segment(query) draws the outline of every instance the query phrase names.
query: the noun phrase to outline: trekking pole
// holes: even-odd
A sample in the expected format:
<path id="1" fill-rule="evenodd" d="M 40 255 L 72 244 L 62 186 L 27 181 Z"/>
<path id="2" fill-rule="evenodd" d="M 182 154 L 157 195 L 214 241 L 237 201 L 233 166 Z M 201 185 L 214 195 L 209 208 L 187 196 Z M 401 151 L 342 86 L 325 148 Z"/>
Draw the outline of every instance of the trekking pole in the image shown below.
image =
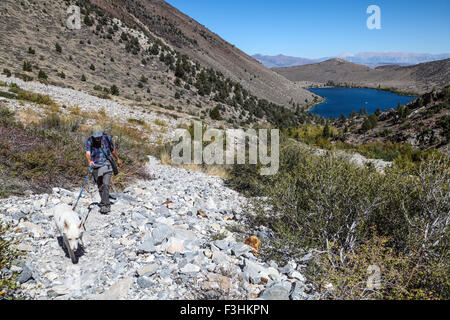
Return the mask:
<path id="1" fill-rule="evenodd" d="M 73 211 L 75 211 L 76 208 L 81 197 L 86 184 L 91 173 L 93 166 L 92 164 L 89 168 L 89 171 L 82 188 L 77 200 L 73 208 L 72 207 Z"/>

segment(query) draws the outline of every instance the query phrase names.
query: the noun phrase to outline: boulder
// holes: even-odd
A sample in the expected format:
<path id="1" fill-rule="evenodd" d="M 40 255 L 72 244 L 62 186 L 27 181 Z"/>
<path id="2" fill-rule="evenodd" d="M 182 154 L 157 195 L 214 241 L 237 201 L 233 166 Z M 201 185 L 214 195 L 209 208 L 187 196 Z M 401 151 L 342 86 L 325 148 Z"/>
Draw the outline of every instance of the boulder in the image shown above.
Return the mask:
<path id="1" fill-rule="evenodd" d="M 172 237 L 171 237 L 168 242 L 167 245 L 167 253 L 171 254 L 172 255 L 176 253 L 183 253 L 184 251 L 183 241 L 179 239 Z"/>
<path id="2" fill-rule="evenodd" d="M 259 298 L 263 300 L 289 300 L 289 298 L 290 290 L 282 283 L 274 283 L 270 285 L 262 292 L 262 293 Z"/>
<path id="3" fill-rule="evenodd" d="M 120 280 L 115 283 L 103 293 L 96 298 L 99 300 L 118 300 L 123 297 L 127 295 L 133 283 L 133 278 L 129 277 L 125 277 L 124 279 Z"/>
<path id="4" fill-rule="evenodd" d="M 158 245 L 162 243 L 165 240 L 169 238 L 174 234 L 174 230 L 172 228 L 165 224 L 161 223 L 154 223 L 154 228 L 152 232 L 153 242 L 154 245 Z"/>
<path id="5" fill-rule="evenodd" d="M 137 283 L 139 286 L 139 287 L 143 289 L 147 289 L 153 287 L 154 285 L 153 281 L 149 278 L 145 276 L 144 276 L 137 278 Z"/>
<path id="6" fill-rule="evenodd" d="M 151 264 L 143 267 L 138 270 L 137 271 L 138 276 L 142 277 L 143 276 L 149 277 L 155 274 L 157 271 L 159 267 L 159 265 L 157 264 Z"/>
<path id="7" fill-rule="evenodd" d="M 152 253 L 156 251 L 154 244 L 153 238 L 148 238 L 139 246 L 138 251 L 140 253 Z"/>
<path id="8" fill-rule="evenodd" d="M 183 273 L 198 273 L 200 271 L 200 267 L 196 265 L 188 263 L 180 270 Z"/>

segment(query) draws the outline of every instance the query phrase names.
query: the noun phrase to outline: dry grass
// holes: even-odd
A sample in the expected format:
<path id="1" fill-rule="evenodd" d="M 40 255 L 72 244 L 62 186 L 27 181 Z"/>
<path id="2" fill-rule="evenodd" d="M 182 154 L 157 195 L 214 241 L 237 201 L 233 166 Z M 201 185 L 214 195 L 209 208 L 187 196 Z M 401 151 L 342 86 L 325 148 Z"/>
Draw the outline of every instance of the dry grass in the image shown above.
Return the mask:
<path id="1" fill-rule="evenodd" d="M 45 105 L 44 108 L 48 113 L 59 113 L 61 109 L 61 106 L 56 104 L 53 104 L 49 105 Z"/>
<path id="2" fill-rule="evenodd" d="M 39 115 L 39 113 L 34 110 L 30 108 L 27 108 L 27 109 L 23 111 L 19 111 L 17 115 L 20 121 L 26 125 L 34 124 L 38 124 L 41 118 Z"/>
<path id="3" fill-rule="evenodd" d="M 221 178 L 225 180 L 229 178 L 229 171 L 225 168 L 221 166 L 217 165 L 212 165 L 214 166 L 207 166 L 205 172 L 207 174 L 211 176 L 216 176 Z"/>
<path id="4" fill-rule="evenodd" d="M 175 165 L 171 159 L 171 155 L 167 151 L 163 151 L 163 152 L 159 154 L 159 158 L 162 165 L 168 165 L 177 167 L 182 168 L 186 170 L 190 170 L 205 173 L 211 176 L 215 176 L 219 177 L 226 180 L 229 176 L 228 170 L 222 166 L 216 165 L 206 165 L 204 166 L 196 164 L 190 163 L 192 164 Z"/>
<path id="5" fill-rule="evenodd" d="M 82 112 L 80 107 L 77 105 L 73 106 L 69 106 L 68 109 L 71 113 L 72 115 L 81 116 L 81 112 Z"/>
<path id="6" fill-rule="evenodd" d="M 130 118 L 127 120 L 129 124 L 137 125 L 144 129 L 148 131 L 159 131 L 158 128 L 155 128 L 153 127 L 144 120 L 142 119 L 138 119 Z"/>
<path id="7" fill-rule="evenodd" d="M 155 118 L 154 123 L 157 125 L 161 127 L 167 127 L 167 122 L 163 120 L 157 119 L 156 120 Z"/>
<path id="8" fill-rule="evenodd" d="M 103 107 L 98 111 L 91 110 L 89 111 L 83 110 L 77 105 L 73 106 L 70 106 L 67 108 L 71 115 L 76 116 L 80 116 L 87 119 L 97 120 L 102 121 L 106 121 L 110 120 L 110 118 L 107 114 L 105 109 Z"/>
<path id="9" fill-rule="evenodd" d="M 98 114 L 102 117 L 105 118 L 109 118 L 106 113 L 106 111 L 104 107 L 103 107 L 99 110 Z"/>
<path id="10" fill-rule="evenodd" d="M 165 151 L 160 154 L 160 161 L 162 165 L 173 165 L 170 154 L 167 152 Z"/>
<path id="11" fill-rule="evenodd" d="M 201 166 L 196 164 L 190 163 L 192 164 L 184 164 L 180 166 L 178 166 L 186 170 L 190 170 L 199 172 L 203 172 L 203 170 Z"/>

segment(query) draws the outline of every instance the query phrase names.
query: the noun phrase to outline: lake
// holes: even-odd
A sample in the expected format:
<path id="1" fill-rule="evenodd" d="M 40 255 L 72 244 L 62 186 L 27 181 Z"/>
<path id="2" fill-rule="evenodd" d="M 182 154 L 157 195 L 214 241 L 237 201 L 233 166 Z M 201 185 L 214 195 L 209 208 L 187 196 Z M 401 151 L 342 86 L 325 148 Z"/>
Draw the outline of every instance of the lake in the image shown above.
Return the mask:
<path id="1" fill-rule="evenodd" d="M 347 118 L 353 110 L 359 113 L 361 108 L 365 108 L 367 110 L 367 114 L 375 113 L 377 109 L 383 111 L 397 107 L 399 102 L 402 105 L 407 104 L 417 98 L 416 96 L 405 96 L 390 92 L 376 89 L 358 88 L 309 88 L 308 90 L 320 96 L 326 98 L 324 102 L 313 107 L 309 112 L 328 118 L 339 118 L 343 113 Z"/>

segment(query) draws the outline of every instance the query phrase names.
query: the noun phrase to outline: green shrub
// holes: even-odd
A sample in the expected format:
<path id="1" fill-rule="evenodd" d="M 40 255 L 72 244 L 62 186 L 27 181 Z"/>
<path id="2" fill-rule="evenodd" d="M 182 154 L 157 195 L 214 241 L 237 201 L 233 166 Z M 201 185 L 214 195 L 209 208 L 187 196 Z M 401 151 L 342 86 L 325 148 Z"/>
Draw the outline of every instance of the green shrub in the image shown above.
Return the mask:
<path id="1" fill-rule="evenodd" d="M 362 125 L 361 130 L 363 132 L 365 132 L 374 128 L 378 125 L 378 120 L 376 115 L 375 114 L 371 114 L 368 118 L 365 119 Z"/>
<path id="2" fill-rule="evenodd" d="M 147 123 L 144 120 L 140 119 L 129 118 L 127 121 L 131 123 L 137 124 L 143 126 Z"/>
<path id="3" fill-rule="evenodd" d="M 93 24 L 93 20 L 88 16 L 90 15 L 86 15 L 84 18 L 84 22 L 86 26 L 91 27 Z"/>
<path id="4" fill-rule="evenodd" d="M 1 91 L 0 92 L 0 96 L 8 99 L 17 99 L 17 96 L 15 94 L 7 92 Z"/>
<path id="5" fill-rule="evenodd" d="M 16 77 L 23 80 L 23 81 L 28 82 L 33 80 L 33 77 L 30 76 L 26 74 L 20 73 L 15 73 L 15 77 Z"/>
<path id="6" fill-rule="evenodd" d="M 8 108 L 4 107 L 0 107 L 0 125 L 7 126 L 11 125 L 11 124 L 15 123 L 14 117 L 15 113 L 9 110 Z"/>
<path id="7" fill-rule="evenodd" d="M 385 169 L 385 174 L 378 173 L 372 168 L 356 167 L 345 158 L 331 152 L 321 156 L 314 155 L 307 149 L 282 139 L 280 150 L 280 168 L 276 176 L 260 177 L 256 166 L 232 166 L 229 185 L 261 197 L 252 202 L 253 209 L 247 209 L 253 226 L 266 225 L 275 232 L 275 237 L 268 245 L 268 250 L 262 254 L 282 261 L 301 258 L 307 249 L 316 249 L 329 253 L 320 257 L 308 267 L 318 289 L 322 294 L 321 279 L 327 279 L 336 289 L 333 298 L 355 299 L 360 298 L 363 291 L 360 287 L 352 289 L 354 284 L 367 274 L 356 274 L 372 263 L 382 263 L 391 276 L 384 279 L 388 282 L 384 290 L 364 297 L 389 299 L 394 298 L 432 298 L 449 299 L 450 288 L 447 280 L 450 274 L 447 246 L 450 240 L 449 226 L 445 223 L 450 217 L 450 162 L 449 157 L 433 153 L 423 159 L 418 166 L 405 168 L 398 167 Z M 377 240 L 378 236 L 385 240 L 382 247 Z M 369 259 L 371 249 L 376 256 Z"/>
<path id="8" fill-rule="evenodd" d="M 443 136 L 448 140 L 450 140 L 450 115 L 445 115 L 441 117 L 440 117 L 436 124 L 437 127 L 442 129 L 444 131 L 440 134 Z"/>
<path id="9" fill-rule="evenodd" d="M 327 121 L 323 129 L 322 135 L 324 138 L 328 138 L 332 137 L 332 133 L 328 122 Z"/>
<path id="10" fill-rule="evenodd" d="M 209 114 L 211 119 L 216 120 L 222 120 L 222 117 L 219 109 L 216 105 L 216 107 L 210 110 Z"/>
<path id="11" fill-rule="evenodd" d="M 70 120 L 62 118 L 56 113 L 51 113 L 48 115 L 40 121 L 39 126 L 41 129 L 46 130 L 50 130 L 54 129 L 61 132 L 76 132 L 79 128 L 81 124 L 82 121 L 79 119 Z"/>
<path id="12" fill-rule="evenodd" d="M 45 80 L 49 79 L 48 78 L 47 74 L 42 70 L 40 70 L 38 74 L 38 79 Z"/>
<path id="13" fill-rule="evenodd" d="M 320 256 L 314 269 L 310 276 L 318 282 L 316 286 L 321 299 L 345 300 L 349 299 L 353 300 L 382 299 L 386 300 L 425 299 L 437 299 L 448 290 L 446 264 L 442 261 L 427 265 L 421 262 L 417 252 L 410 255 L 395 252 L 389 245 L 389 239 L 380 237 L 375 235 L 372 239 L 364 242 L 359 246 L 342 261 L 339 247 L 332 244 L 325 254 Z M 374 280 L 378 282 L 368 284 L 368 277 L 375 274 L 372 272 L 379 272 L 380 278 Z"/>
<path id="14" fill-rule="evenodd" d="M 23 64 L 23 71 L 30 72 L 32 72 L 32 66 L 31 62 L 25 60 Z"/>
<path id="15" fill-rule="evenodd" d="M 7 77 L 11 77 L 11 75 L 12 75 L 10 70 L 6 68 L 2 70 L 4 71 L 3 72 Z"/>
<path id="16" fill-rule="evenodd" d="M 62 48 L 59 43 L 55 43 L 55 49 L 57 53 L 62 53 Z"/>
<path id="17" fill-rule="evenodd" d="M 53 100 L 47 95 L 44 95 L 30 92 L 20 89 L 18 91 L 18 99 L 33 102 L 38 104 L 47 105 L 53 105 L 55 104 Z"/>
<path id="18" fill-rule="evenodd" d="M 19 258 L 20 254 L 17 250 L 13 249 L 13 245 L 17 244 L 15 241 L 7 239 L 6 235 L 9 230 L 11 226 L 8 225 L 4 226 L 0 224 L 0 265 L 2 269 L 10 269 L 12 265 L 14 265 L 16 260 Z M 19 295 L 18 291 L 19 287 L 16 282 L 18 274 L 17 272 L 13 272 L 11 276 L 6 276 L 6 274 L 2 272 L 0 275 L 0 292 L 2 293 L 0 296 L 0 300 L 7 299 L 17 299 Z"/>
<path id="19" fill-rule="evenodd" d="M 110 88 L 110 92 L 113 96 L 114 95 L 118 96 L 120 94 L 119 89 L 116 85 L 114 85 Z"/>

